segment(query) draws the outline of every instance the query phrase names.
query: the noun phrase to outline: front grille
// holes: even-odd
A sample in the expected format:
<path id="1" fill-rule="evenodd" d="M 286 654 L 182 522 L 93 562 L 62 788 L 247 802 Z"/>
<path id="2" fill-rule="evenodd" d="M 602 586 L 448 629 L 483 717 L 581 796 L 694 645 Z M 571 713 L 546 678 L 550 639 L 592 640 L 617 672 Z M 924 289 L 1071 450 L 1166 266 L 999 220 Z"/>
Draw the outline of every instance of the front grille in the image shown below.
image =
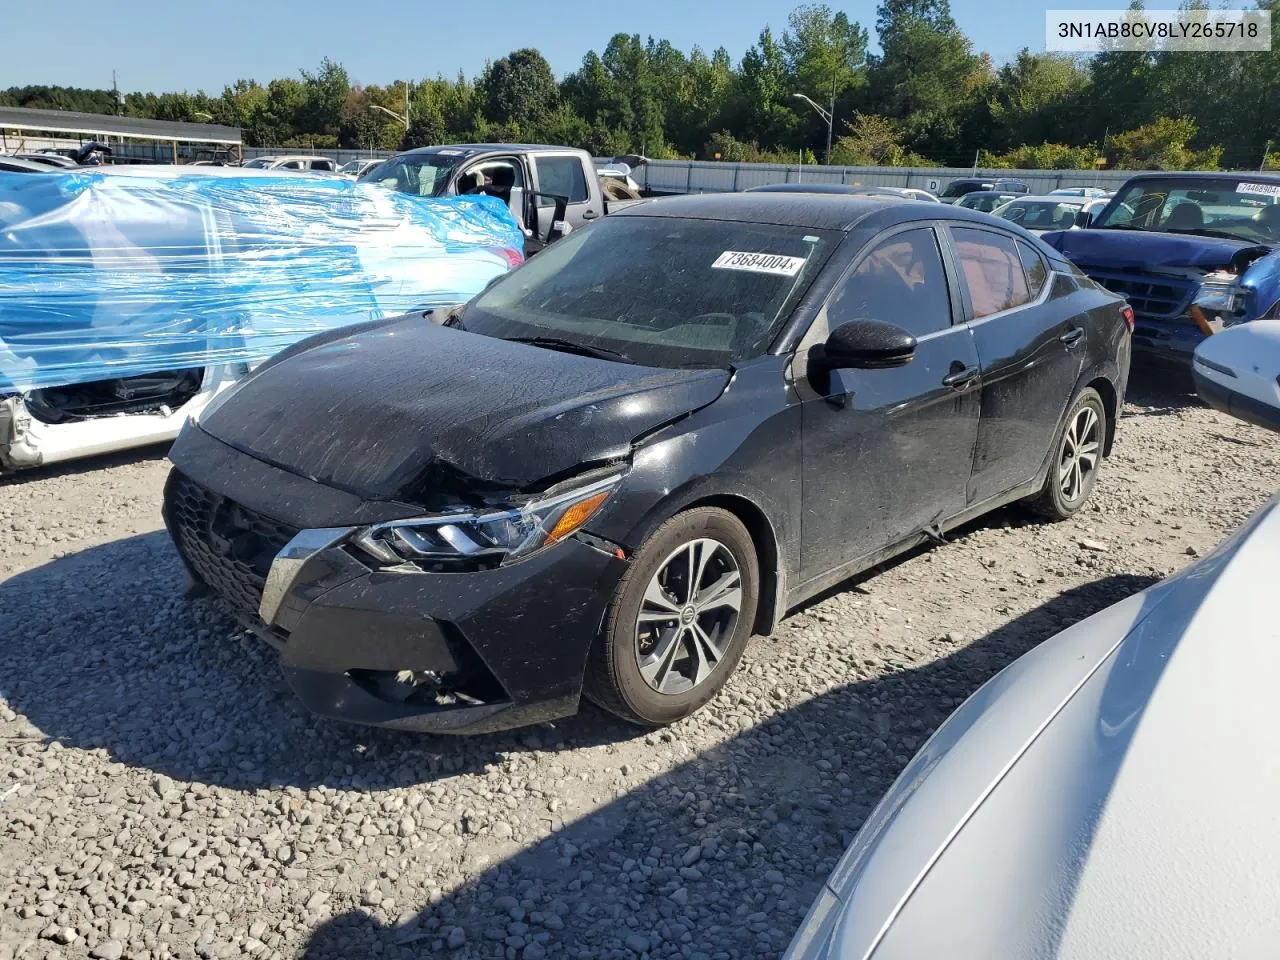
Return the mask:
<path id="1" fill-rule="evenodd" d="M 1090 269 L 1086 273 L 1095 281 L 1114 293 L 1125 298 L 1138 315 L 1156 318 L 1177 318 L 1183 316 L 1192 299 L 1196 285 L 1192 280 L 1173 277 L 1106 271 Z"/>
<path id="2" fill-rule="evenodd" d="M 298 533 L 297 529 L 258 513 L 205 488 L 175 469 L 169 479 L 165 494 L 165 519 L 179 551 L 196 576 L 232 605 L 238 613 L 257 619 L 266 577 L 277 553 Z"/>

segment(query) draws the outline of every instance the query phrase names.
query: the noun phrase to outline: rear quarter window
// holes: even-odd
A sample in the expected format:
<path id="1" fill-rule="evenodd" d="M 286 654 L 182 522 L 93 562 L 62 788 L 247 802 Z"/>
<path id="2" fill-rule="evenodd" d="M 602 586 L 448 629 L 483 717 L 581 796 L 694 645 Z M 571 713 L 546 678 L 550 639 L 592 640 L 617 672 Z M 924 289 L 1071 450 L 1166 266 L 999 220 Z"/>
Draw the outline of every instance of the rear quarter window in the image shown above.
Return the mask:
<path id="1" fill-rule="evenodd" d="M 1030 299 L 1035 300 L 1040 296 L 1048 277 L 1049 271 L 1043 257 L 1029 245 L 1021 241 L 1016 241 L 1019 255 L 1022 261 L 1028 284 Z"/>

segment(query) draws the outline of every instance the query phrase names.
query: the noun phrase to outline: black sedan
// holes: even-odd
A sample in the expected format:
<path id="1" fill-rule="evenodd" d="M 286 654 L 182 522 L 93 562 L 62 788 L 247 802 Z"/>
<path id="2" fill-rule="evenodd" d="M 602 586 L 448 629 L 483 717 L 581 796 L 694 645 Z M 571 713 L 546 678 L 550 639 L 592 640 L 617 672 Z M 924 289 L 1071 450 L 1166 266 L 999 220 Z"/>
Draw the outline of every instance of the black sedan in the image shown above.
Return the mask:
<path id="1" fill-rule="evenodd" d="M 402 728 L 473 733 L 573 714 L 582 695 L 640 725 L 668 724 L 698 710 L 726 683 L 752 633 L 768 634 L 789 608 L 880 561 L 1007 503 L 1026 499 L 1049 518 L 1067 519 L 1084 505 L 1112 442 L 1129 366 L 1129 309 L 1028 233 L 959 208 L 860 197 L 761 193 L 664 199 L 635 207 L 571 234 L 446 316 L 412 315 L 322 334 L 278 354 L 217 400 L 175 442 L 164 517 L 198 591 L 212 588 L 279 652 L 289 681 L 308 706 L 330 717 Z"/>
<path id="2" fill-rule="evenodd" d="M 747 187 L 743 192 L 752 193 L 768 192 L 773 193 L 815 193 L 889 197 L 930 202 L 939 202 L 937 197 L 925 190 L 913 188 L 882 186 L 862 186 L 832 183 L 776 183 Z"/>

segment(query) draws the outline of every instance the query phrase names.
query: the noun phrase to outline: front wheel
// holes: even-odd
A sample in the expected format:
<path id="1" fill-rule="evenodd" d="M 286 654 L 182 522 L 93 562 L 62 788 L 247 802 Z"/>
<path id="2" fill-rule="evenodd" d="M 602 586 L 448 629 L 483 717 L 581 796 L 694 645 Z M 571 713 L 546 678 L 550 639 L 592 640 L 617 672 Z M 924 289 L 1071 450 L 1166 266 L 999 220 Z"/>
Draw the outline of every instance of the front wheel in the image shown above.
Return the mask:
<path id="1" fill-rule="evenodd" d="M 666 725 L 693 714 L 719 692 L 738 663 L 753 630 L 758 600 L 759 568 L 754 544 L 744 525 L 733 515 L 719 508 L 701 507 L 681 513 L 664 523 L 640 548 L 618 587 L 602 631 L 591 651 L 583 691 L 590 700 L 629 722 L 650 726 Z"/>
<path id="2" fill-rule="evenodd" d="M 1049 519 L 1056 521 L 1070 518 L 1082 508 L 1093 490 L 1101 462 L 1107 429 L 1107 411 L 1098 392 L 1092 388 L 1085 388 L 1073 402 L 1055 443 L 1055 455 L 1041 492 L 1031 503 L 1032 509 Z"/>

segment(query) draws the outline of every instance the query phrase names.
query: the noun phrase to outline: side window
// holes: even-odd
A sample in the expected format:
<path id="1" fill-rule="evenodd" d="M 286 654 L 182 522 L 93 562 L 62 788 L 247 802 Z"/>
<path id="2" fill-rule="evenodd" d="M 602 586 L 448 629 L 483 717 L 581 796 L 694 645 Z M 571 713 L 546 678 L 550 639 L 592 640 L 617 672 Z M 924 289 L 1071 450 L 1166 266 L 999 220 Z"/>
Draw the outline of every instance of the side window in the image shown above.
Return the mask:
<path id="1" fill-rule="evenodd" d="M 537 156 L 535 160 L 539 190 L 543 193 L 566 196 L 570 203 L 585 202 L 588 198 L 587 185 L 581 162 L 577 156 Z"/>
<path id="2" fill-rule="evenodd" d="M 1042 256 L 1027 244 L 1021 241 L 1017 241 L 1017 247 L 1024 269 L 1029 287 L 1029 296 L 1031 300 L 1036 300 L 1040 296 L 1048 276 L 1048 269 Z"/>
<path id="3" fill-rule="evenodd" d="M 303 161 L 288 161 L 280 165 L 282 169 L 295 170 L 303 170 Z"/>
<path id="4" fill-rule="evenodd" d="M 946 278 L 936 238 L 931 228 L 920 228 L 897 234 L 881 242 L 867 255 L 834 295 L 827 309 L 829 329 L 854 320 L 869 319 L 896 324 L 918 337 L 947 328 L 951 323 L 951 307 Z"/>
<path id="5" fill-rule="evenodd" d="M 486 192 L 493 193 L 509 192 L 513 188 L 524 188 L 524 179 L 518 163 L 513 160 L 502 159 L 494 161 L 485 161 L 470 169 L 468 173 L 474 174 L 478 173 L 483 175 L 484 181 L 480 185 Z"/>
<path id="6" fill-rule="evenodd" d="M 953 226 L 952 232 L 965 283 L 969 293 L 975 320 L 1025 304 L 1031 299 L 1023 266 L 1013 238 L 1000 236 L 991 232 Z"/>

